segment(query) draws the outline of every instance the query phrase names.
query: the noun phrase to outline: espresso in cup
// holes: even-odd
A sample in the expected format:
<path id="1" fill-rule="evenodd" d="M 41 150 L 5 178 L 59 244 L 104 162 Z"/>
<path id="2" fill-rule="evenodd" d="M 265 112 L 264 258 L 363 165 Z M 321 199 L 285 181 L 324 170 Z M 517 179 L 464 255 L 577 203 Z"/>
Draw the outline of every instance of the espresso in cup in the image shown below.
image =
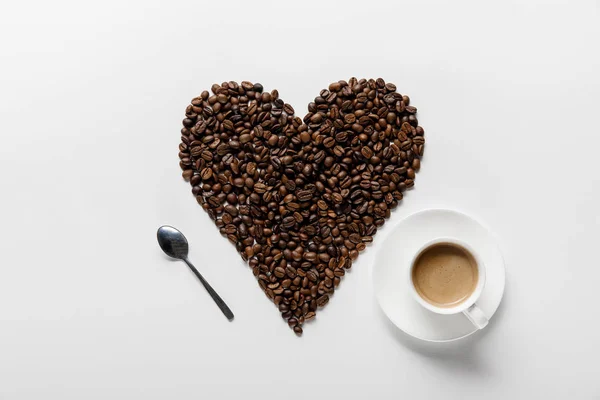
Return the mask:
<path id="1" fill-rule="evenodd" d="M 470 297 L 477 288 L 479 280 L 478 266 L 474 256 L 467 250 L 458 244 L 441 242 L 434 244 L 422 250 L 414 262 L 411 276 L 414 287 L 419 296 L 428 303 L 436 307 L 449 308 L 457 306 Z"/>

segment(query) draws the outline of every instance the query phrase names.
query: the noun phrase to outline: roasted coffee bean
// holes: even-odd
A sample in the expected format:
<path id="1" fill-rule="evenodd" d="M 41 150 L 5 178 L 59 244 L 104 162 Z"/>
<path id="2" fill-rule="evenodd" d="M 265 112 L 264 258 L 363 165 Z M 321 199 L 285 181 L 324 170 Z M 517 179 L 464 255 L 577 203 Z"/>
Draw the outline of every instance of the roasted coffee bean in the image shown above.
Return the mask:
<path id="1" fill-rule="evenodd" d="M 292 279 L 296 277 L 297 275 L 296 269 L 290 265 L 288 265 L 285 270 L 287 276 Z"/>
<path id="2" fill-rule="evenodd" d="M 317 303 L 319 307 L 324 307 L 329 301 L 329 296 L 326 294 L 324 294 L 317 299 Z"/>
<path id="3" fill-rule="evenodd" d="M 289 229 L 290 228 L 292 228 L 296 223 L 296 221 L 294 217 L 292 216 L 287 216 L 289 217 L 285 217 L 282 222 L 282 226 Z"/>
<path id="4" fill-rule="evenodd" d="M 212 176 L 212 169 L 207 167 L 205 169 L 204 167 L 200 173 L 200 175 L 203 181 L 208 181 Z"/>
<path id="5" fill-rule="evenodd" d="M 397 93 L 395 85 L 383 79 L 353 79 L 331 83 L 308 106 L 309 113 L 302 119 L 295 116 L 293 107 L 282 100 L 276 90 L 265 91 L 262 85 L 249 82 L 216 84 L 191 101 L 187 108 L 178 149 L 183 178 L 189 181 L 194 195 L 224 236 L 235 245 L 242 258 L 248 262 L 266 295 L 279 307 L 283 317 L 297 334 L 302 334 L 302 323 L 314 318 L 318 306 L 324 306 L 345 273 L 384 223 L 403 196 L 402 192 L 413 186 L 425 146 L 424 131 L 418 124 L 416 109 L 407 96 Z"/>
<path id="6" fill-rule="evenodd" d="M 278 278 L 283 278 L 285 275 L 285 269 L 281 267 L 276 267 L 274 271 L 274 275 Z"/>

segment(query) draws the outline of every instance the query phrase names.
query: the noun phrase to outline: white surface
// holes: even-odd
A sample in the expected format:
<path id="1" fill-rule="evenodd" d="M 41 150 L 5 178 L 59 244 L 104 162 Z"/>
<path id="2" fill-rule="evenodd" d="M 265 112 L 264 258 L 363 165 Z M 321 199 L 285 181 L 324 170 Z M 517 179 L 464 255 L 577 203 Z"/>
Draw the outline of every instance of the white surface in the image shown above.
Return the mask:
<path id="1" fill-rule="evenodd" d="M 542 398 L 597 399 L 600 395 L 597 361 L 600 356 L 600 326 L 598 322 L 600 165 L 600 10 L 598 1 L 527 2 L 521 1 L 347 1 L 336 4 L 324 1 L 54 1 L 3 1 L 0 15 L 0 180 L 2 184 L 0 288 L 0 399 L 277 399 L 281 398 L 400 399 Z M 503 305 L 488 328 L 455 347 L 420 345 L 389 326 L 375 302 L 368 273 L 372 248 L 355 265 L 332 300 L 300 339 L 292 335 L 227 240 L 219 236 L 179 175 L 177 152 L 181 119 L 189 100 L 216 81 L 249 79 L 273 88 L 303 116 L 308 102 L 329 82 L 350 76 L 386 78 L 412 97 L 428 141 L 422 172 L 390 223 L 419 210 L 434 207 L 461 209 L 483 222 L 497 234 L 507 267 L 507 285 Z M 236 321 L 228 324 L 184 264 L 167 262 L 155 241 L 156 228 L 166 222 L 182 229 L 191 242 L 191 258 L 234 310 Z"/>
<path id="2" fill-rule="evenodd" d="M 394 226 L 389 227 L 390 232 L 375 249 L 377 256 L 374 261 L 372 275 L 374 293 L 383 311 L 394 324 L 408 334 L 420 339 L 439 342 L 450 341 L 464 338 L 479 330 L 461 313 L 475 302 L 489 319 L 491 320 L 501 302 L 505 284 L 505 269 L 502 255 L 493 234 L 478 222 L 466 215 L 452 210 L 443 210 L 437 209 L 419 212 L 409 216 Z M 468 249 L 475 257 L 479 266 L 481 286 L 466 301 L 451 309 L 446 309 L 433 306 L 422 299 L 414 288 L 411 277 L 411 269 L 416 257 L 426 248 L 436 243 L 450 241 Z M 435 314 L 435 312 L 446 314 L 452 315 Z"/>

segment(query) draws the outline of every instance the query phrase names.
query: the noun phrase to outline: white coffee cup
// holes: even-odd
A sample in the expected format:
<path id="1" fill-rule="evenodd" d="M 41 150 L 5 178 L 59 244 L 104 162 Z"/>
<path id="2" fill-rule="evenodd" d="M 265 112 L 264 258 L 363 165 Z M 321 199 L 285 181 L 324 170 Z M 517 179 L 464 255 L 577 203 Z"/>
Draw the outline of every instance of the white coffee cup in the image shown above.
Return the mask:
<path id="1" fill-rule="evenodd" d="M 477 301 L 480 297 L 484 289 L 486 278 L 486 269 L 485 265 L 475 250 L 467 244 L 455 238 L 445 237 L 441 237 L 425 243 L 415 254 L 411 261 L 407 277 L 414 298 L 420 305 L 434 313 L 448 315 L 462 313 L 479 329 L 483 329 L 488 323 L 488 319 L 484 313 L 477 305 Z M 440 244 L 449 244 L 461 248 L 470 253 L 475 261 L 478 271 L 478 281 L 474 290 L 469 297 L 455 306 L 451 307 L 439 307 L 432 304 L 423 299 L 416 289 L 414 285 L 412 276 L 416 261 L 423 252 L 431 247 Z"/>

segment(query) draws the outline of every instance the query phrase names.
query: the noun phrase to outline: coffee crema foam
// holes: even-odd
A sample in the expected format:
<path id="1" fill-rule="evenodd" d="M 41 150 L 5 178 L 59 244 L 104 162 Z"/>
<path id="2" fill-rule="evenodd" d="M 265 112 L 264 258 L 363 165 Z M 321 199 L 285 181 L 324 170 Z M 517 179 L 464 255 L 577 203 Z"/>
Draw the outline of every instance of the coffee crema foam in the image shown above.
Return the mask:
<path id="1" fill-rule="evenodd" d="M 412 272 L 412 280 L 417 293 L 426 301 L 434 306 L 447 308 L 456 306 L 464 301 L 475 291 L 478 281 L 478 268 L 474 257 L 465 249 L 458 245 L 447 243 L 439 243 L 426 248 L 416 259 Z"/>

